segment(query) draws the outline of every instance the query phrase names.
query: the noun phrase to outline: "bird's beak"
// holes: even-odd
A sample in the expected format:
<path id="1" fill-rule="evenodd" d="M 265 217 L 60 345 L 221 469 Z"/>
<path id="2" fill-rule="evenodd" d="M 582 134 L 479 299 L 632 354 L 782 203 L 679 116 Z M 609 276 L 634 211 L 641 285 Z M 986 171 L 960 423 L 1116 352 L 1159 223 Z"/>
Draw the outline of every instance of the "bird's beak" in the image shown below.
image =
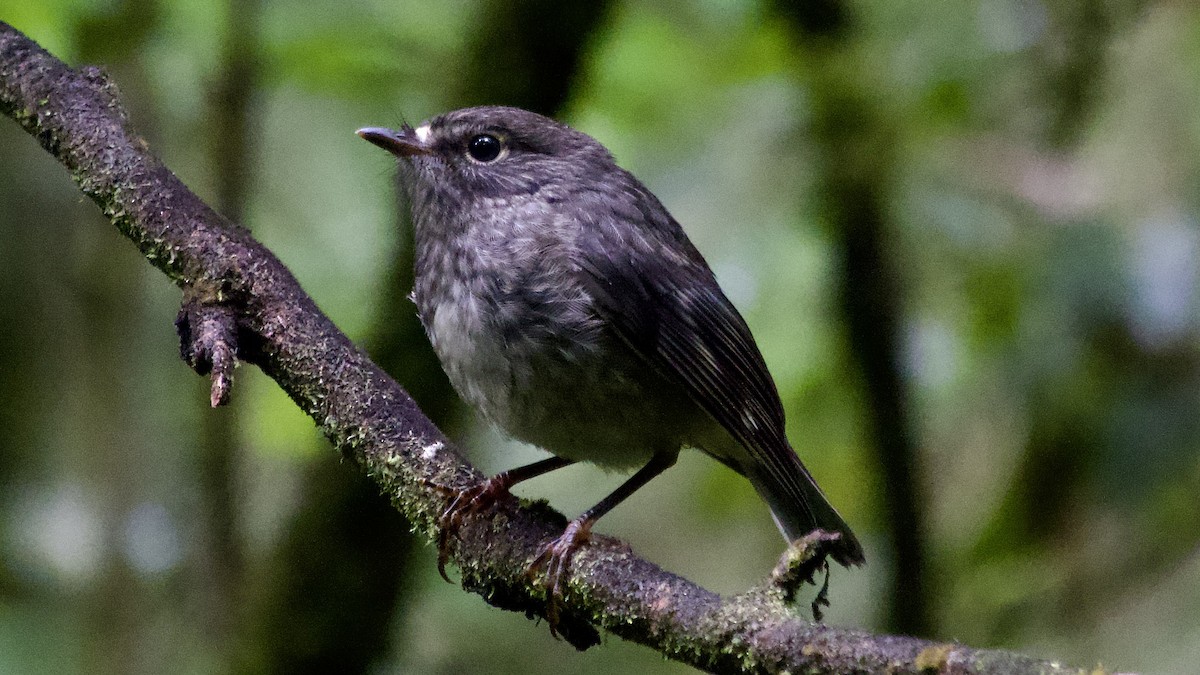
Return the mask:
<path id="1" fill-rule="evenodd" d="M 390 152 L 398 157 L 404 158 L 416 155 L 428 155 L 433 154 L 433 150 L 428 147 L 416 133 L 413 128 L 406 126 L 398 130 L 376 127 L 368 127 L 357 130 L 356 134 L 365 140 Z"/>

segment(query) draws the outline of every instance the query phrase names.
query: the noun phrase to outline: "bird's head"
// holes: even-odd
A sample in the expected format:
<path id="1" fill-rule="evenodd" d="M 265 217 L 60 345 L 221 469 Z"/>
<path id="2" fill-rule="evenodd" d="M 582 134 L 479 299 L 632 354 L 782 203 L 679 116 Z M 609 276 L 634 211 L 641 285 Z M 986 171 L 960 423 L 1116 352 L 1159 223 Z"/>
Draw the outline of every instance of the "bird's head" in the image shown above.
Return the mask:
<path id="1" fill-rule="evenodd" d="M 551 201 L 565 197 L 566 186 L 585 187 L 600 184 L 617 169 L 609 152 L 590 136 L 541 115 L 513 107 L 485 106 L 458 110 L 435 117 L 416 127 L 405 125 L 398 129 L 371 127 L 357 130 L 359 136 L 395 155 L 411 168 L 408 177 L 412 188 L 427 190 L 443 199 L 455 197 L 459 203 L 472 203 L 480 199 L 505 200 L 536 195 Z"/>

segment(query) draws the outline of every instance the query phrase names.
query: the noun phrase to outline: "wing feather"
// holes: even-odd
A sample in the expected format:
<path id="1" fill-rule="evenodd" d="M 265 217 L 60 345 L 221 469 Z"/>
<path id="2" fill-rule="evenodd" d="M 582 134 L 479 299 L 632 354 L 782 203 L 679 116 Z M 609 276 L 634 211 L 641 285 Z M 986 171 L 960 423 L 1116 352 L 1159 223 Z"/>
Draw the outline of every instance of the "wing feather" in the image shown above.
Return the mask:
<path id="1" fill-rule="evenodd" d="M 808 509 L 806 495 L 797 482 L 810 478 L 786 441 L 784 411 L 770 373 L 744 319 L 720 289 L 709 267 L 676 223 L 649 193 L 643 193 L 634 218 L 617 212 L 623 222 L 599 222 L 581 232 L 577 264 L 583 282 L 607 323 L 615 328 L 620 338 L 667 379 L 677 383 L 747 451 L 751 458 Z M 638 229 L 633 236 L 622 230 L 632 224 Z M 736 466 L 738 458 L 719 458 Z"/>
<path id="2" fill-rule="evenodd" d="M 746 451 L 743 457 L 720 456 L 717 448 L 701 448 L 748 477 L 769 502 L 778 523 L 789 539 L 800 537 L 817 527 L 842 534 L 832 553 L 837 560 L 846 565 L 863 563 L 863 552 L 852 532 L 826 499 L 786 439 L 784 410 L 772 377 L 744 319 L 720 289 L 707 263 L 657 199 L 632 179 L 633 183 L 620 193 L 629 201 L 594 200 L 608 209 L 598 218 L 591 210 L 588 223 L 579 230 L 575 266 L 600 315 L 626 344 L 667 380 L 676 383 Z"/>

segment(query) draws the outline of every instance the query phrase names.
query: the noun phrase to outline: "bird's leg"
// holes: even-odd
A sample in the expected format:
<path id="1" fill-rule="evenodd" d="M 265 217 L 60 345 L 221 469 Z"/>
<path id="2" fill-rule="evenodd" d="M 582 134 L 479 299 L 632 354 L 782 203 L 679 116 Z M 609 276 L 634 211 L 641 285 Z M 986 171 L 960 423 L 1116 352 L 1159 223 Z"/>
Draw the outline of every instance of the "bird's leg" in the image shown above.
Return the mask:
<path id="1" fill-rule="evenodd" d="M 557 637 L 558 607 L 564 594 L 569 574 L 571 560 L 578 549 L 589 540 L 592 525 L 600 518 L 677 461 L 678 452 L 655 454 L 648 463 L 614 491 L 590 509 L 569 523 L 563 534 L 542 547 L 529 570 L 529 575 L 534 575 L 544 567 L 546 575 L 545 584 L 547 591 L 547 618 L 552 635 Z"/>
<path id="2" fill-rule="evenodd" d="M 466 516 L 486 509 L 509 494 L 509 489 L 516 484 L 566 466 L 571 465 L 574 461 L 554 456 L 534 463 L 502 472 L 481 483 L 463 490 L 456 495 L 439 519 L 438 570 L 445 581 L 450 582 L 444 568 L 449 558 L 449 548 L 450 538 L 456 535 Z"/>

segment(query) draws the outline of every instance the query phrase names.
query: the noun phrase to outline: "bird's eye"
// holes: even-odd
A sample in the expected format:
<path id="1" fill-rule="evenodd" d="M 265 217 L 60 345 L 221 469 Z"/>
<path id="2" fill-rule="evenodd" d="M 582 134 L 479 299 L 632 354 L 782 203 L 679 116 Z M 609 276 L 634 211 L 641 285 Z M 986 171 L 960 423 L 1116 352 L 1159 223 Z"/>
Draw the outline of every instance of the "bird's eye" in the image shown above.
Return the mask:
<path id="1" fill-rule="evenodd" d="M 500 140 L 494 136 L 489 134 L 479 134 L 471 138 L 468 143 L 467 148 L 469 154 L 474 160 L 485 163 L 491 162 L 495 160 L 500 156 L 502 149 L 502 144 Z"/>

